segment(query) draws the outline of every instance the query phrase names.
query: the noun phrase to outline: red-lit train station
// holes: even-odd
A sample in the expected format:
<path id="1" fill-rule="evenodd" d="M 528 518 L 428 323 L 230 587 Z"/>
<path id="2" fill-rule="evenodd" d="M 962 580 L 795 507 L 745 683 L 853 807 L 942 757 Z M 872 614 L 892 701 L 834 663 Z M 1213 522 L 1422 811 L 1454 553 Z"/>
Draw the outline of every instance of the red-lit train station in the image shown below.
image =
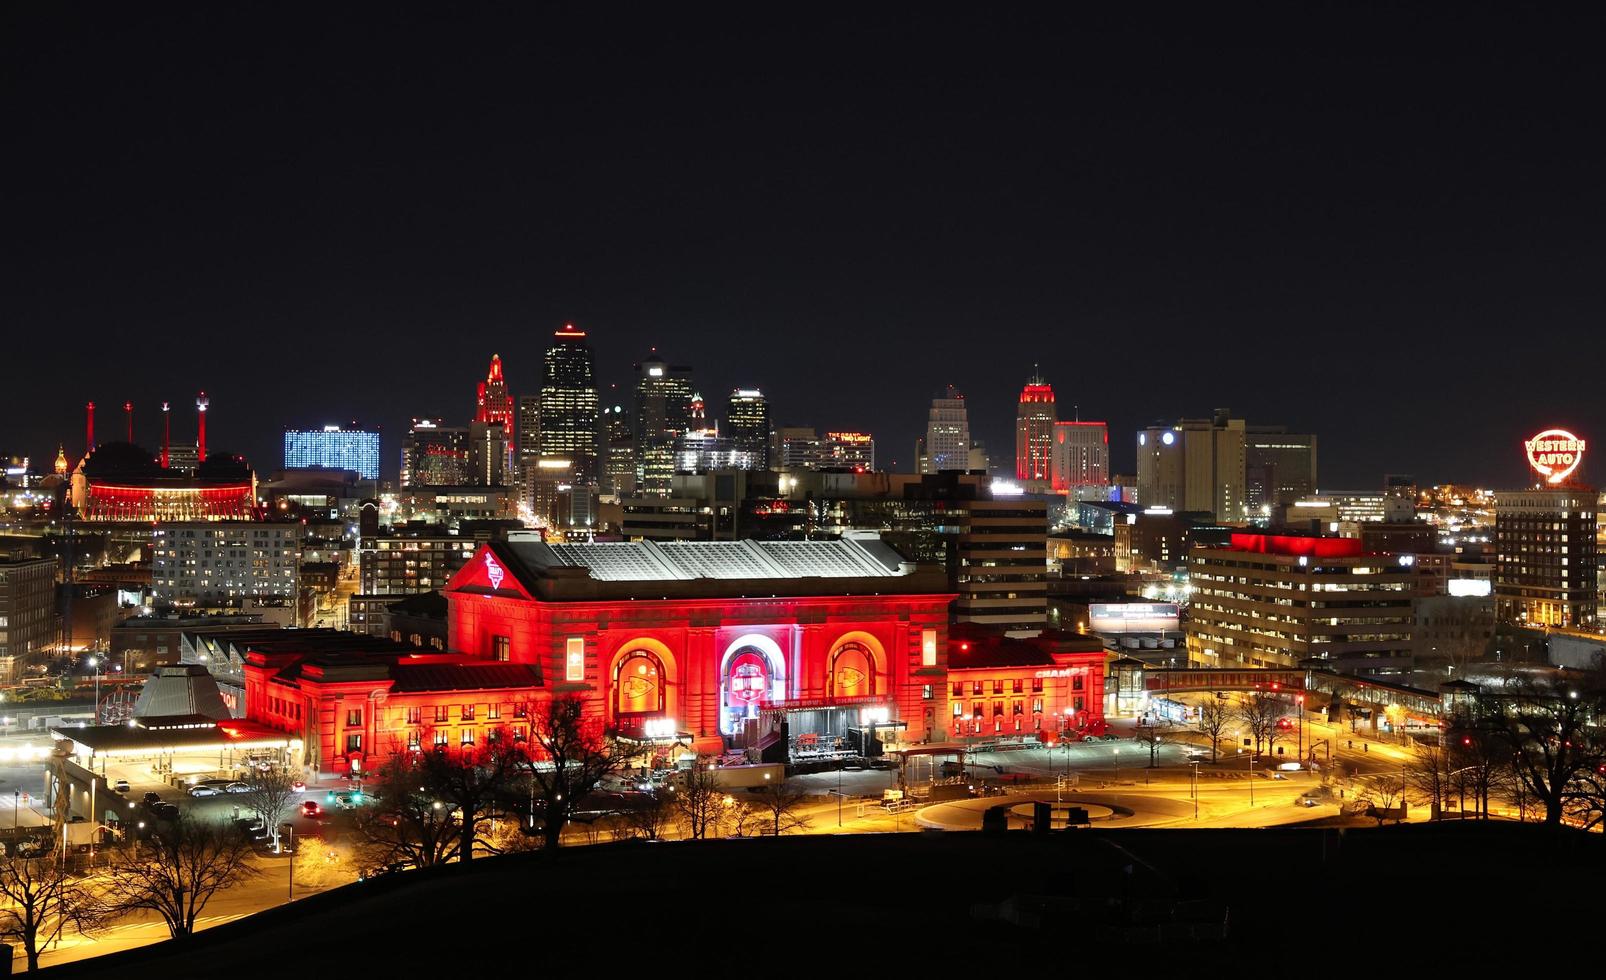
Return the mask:
<path id="1" fill-rule="evenodd" d="M 1095 641 L 1059 635 L 1020 640 L 961 625 L 950 638 L 948 581 L 941 567 L 911 564 L 874 537 L 820 542 L 705 542 L 550 544 L 534 541 L 489 542 L 447 584 L 449 652 L 390 653 L 247 656 L 248 717 L 303 736 L 313 769 L 338 773 L 372 768 L 401 746 L 472 743 L 496 726 L 521 727 L 521 705 L 548 696 L 579 695 L 595 717 L 632 738 L 701 754 L 747 750 L 770 762 L 841 753 L 875 754 L 896 745 L 944 743 L 985 735 L 1052 737 L 1063 731 L 1103 731 L 1103 652 Z"/>

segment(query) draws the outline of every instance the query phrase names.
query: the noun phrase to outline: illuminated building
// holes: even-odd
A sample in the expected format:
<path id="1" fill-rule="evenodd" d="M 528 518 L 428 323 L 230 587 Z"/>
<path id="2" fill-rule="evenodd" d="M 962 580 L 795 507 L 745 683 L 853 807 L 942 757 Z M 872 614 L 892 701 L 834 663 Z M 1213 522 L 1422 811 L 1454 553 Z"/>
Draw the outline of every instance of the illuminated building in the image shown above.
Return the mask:
<path id="1" fill-rule="evenodd" d="M 494 487 L 507 485 L 507 465 L 509 457 L 509 433 L 501 421 L 488 422 L 476 420 L 469 425 L 469 484 Z"/>
<path id="2" fill-rule="evenodd" d="M 415 419 L 404 437 L 400 473 L 400 485 L 404 488 L 427 486 L 461 486 L 469 482 L 470 464 L 469 428 L 446 426 L 438 419 Z"/>
<path id="3" fill-rule="evenodd" d="M 957 741 L 971 737 L 1033 735 L 1044 741 L 1101 734 L 1104 730 L 1104 681 L 1106 656 L 1101 642 L 1096 637 L 1084 637 L 1053 631 L 1030 637 L 1013 637 L 957 625 L 950 634 L 947 681 L 949 737 Z"/>
<path id="4" fill-rule="evenodd" d="M 1016 479 L 1020 481 L 1047 482 L 1051 479 L 1051 461 L 1057 415 L 1053 389 L 1039 375 L 1035 374 L 1021 392 L 1017 407 L 1016 432 Z"/>
<path id="5" fill-rule="evenodd" d="M 1496 565 L 1494 588 L 1496 614 L 1502 622 L 1520 625 L 1589 629 L 1596 625 L 1598 613 L 1597 522 L 1598 492 L 1578 486 L 1556 486 L 1495 493 L 1495 527 Z"/>
<path id="6" fill-rule="evenodd" d="M 360 593 L 348 599 L 348 620 L 352 631 L 385 636 L 388 606 L 399 596 L 439 590 L 473 554 L 481 538 L 443 533 L 439 530 L 423 531 L 409 529 L 376 535 L 365 535 L 359 542 Z"/>
<path id="7" fill-rule="evenodd" d="M 594 485 L 598 478 L 598 394 L 594 374 L 593 356 L 584 332 L 566 323 L 554 336 L 544 354 L 540 404 L 540 456 L 541 460 L 568 461 L 571 483 L 578 485 Z"/>
<path id="8" fill-rule="evenodd" d="M 1208 512 L 1221 522 L 1244 520 L 1245 454 L 1245 423 L 1231 417 L 1227 409 L 1219 409 L 1211 419 L 1183 419 L 1172 425 L 1156 424 L 1138 433 L 1138 463 L 1137 484 L 1138 502 L 1147 507 L 1160 506 L 1179 512 Z"/>
<path id="9" fill-rule="evenodd" d="M 1108 430 L 1105 422 L 1074 420 L 1054 423 L 1050 456 L 1051 487 L 1054 492 L 1065 494 L 1073 499 L 1101 499 L 1107 496 L 1109 483 L 1108 462 Z"/>
<path id="10" fill-rule="evenodd" d="M 56 582 L 58 563 L 55 558 L 0 558 L 0 683 L 16 684 L 30 666 L 48 659 L 57 639 L 56 609 Z"/>
<path id="11" fill-rule="evenodd" d="M 380 452 L 380 437 L 378 432 L 342 428 L 338 426 L 325 426 L 320 430 L 286 430 L 284 436 L 283 467 L 287 469 L 323 468 L 354 471 L 365 480 L 377 480 L 379 476 Z"/>
<path id="12" fill-rule="evenodd" d="M 770 468 L 769 454 L 771 431 L 769 406 L 762 392 L 756 389 L 735 389 L 727 399 L 725 435 L 731 440 L 732 449 L 743 454 L 749 462 L 744 468 L 764 470 Z"/>
<path id="13" fill-rule="evenodd" d="M 601 436 L 604 441 L 605 458 L 600 486 L 603 492 L 618 497 L 632 495 L 635 489 L 636 465 L 633 423 L 624 405 L 616 399 L 601 409 Z"/>
<path id="14" fill-rule="evenodd" d="M 1189 663 L 1213 667 L 1299 667 L 1304 661 L 1320 659 L 1343 673 L 1408 674 L 1414 665 L 1414 601 L 1422 588 L 1412 555 L 1366 553 L 1360 539 L 1233 532 L 1227 547 L 1194 547 L 1190 557 L 1191 607 L 1186 629 Z"/>
<path id="15" fill-rule="evenodd" d="M 875 441 L 870 433 L 850 431 L 828 431 L 820 444 L 820 468 L 848 469 L 863 472 L 875 471 Z"/>
<path id="16" fill-rule="evenodd" d="M 870 433 L 854 431 L 829 431 L 822 438 L 813 427 L 788 426 L 777 428 L 771 441 L 770 457 L 775 468 L 786 470 L 847 470 L 870 473 L 876 469 L 875 440 Z"/>
<path id="17" fill-rule="evenodd" d="M 944 396 L 933 399 L 929 412 L 925 436 L 919 451 L 922 460 L 920 471 L 927 474 L 935 474 L 947 470 L 972 470 L 972 445 L 966 403 L 962 394 L 953 386 L 948 385 Z"/>
<path id="18" fill-rule="evenodd" d="M 241 457 L 216 454 L 196 466 L 193 474 L 157 465 L 155 454 L 129 443 L 116 442 L 99 445 L 82 459 L 72 475 L 71 500 L 80 520 L 96 522 L 129 522 L 249 520 L 256 516 L 256 475 Z"/>
<path id="19" fill-rule="evenodd" d="M 231 522 L 164 523 L 153 530 L 152 586 L 155 598 L 159 603 L 186 606 L 238 605 L 247 599 L 294 599 L 298 598 L 300 547 L 303 529 L 301 523 Z"/>
<path id="20" fill-rule="evenodd" d="M 954 606 L 954 620 L 1017 630 L 1041 629 L 1047 623 L 1047 521 L 1045 501 L 1023 497 L 1002 497 L 995 499 L 962 499 L 933 502 L 944 523 L 952 523 L 956 532 L 953 538 L 954 586 L 959 595 Z"/>
<path id="21" fill-rule="evenodd" d="M 635 397 L 635 443 L 637 455 L 636 492 L 649 495 L 666 493 L 675 470 L 674 459 L 675 441 L 690 428 L 691 394 L 690 367 L 669 364 L 655 354 L 634 366 L 637 373 Z"/>
<path id="22" fill-rule="evenodd" d="M 515 431 L 516 453 L 519 471 L 521 475 L 533 468 L 540 457 L 540 399 L 538 395 L 521 395 L 517 401 L 518 423 Z"/>
<path id="23" fill-rule="evenodd" d="M 697 473 L 715 470 L 747 470 L 762 469 L 748 447 L 752 440 L 741 442 L 733 438 L 721 436 L 717 428 L 708 426 L 704 402 L 700 394 L 692 393 L 690 404 L 690 416 L 687 429 L 675 439 L 673 463 L 676 473 Z"/>
<path id="24" fill-rule="evenodd" d="M 1284 426 L 1246 426 L 1244 440 L 1245 472 L 1244 501 L 1251 516 L 1262 514 L 1266 508 L 1307 498 L 1317 491 L 1317 437 L 1312 434 L 1290 434 Z"/>
<path id="25" fill-rule="evenodd" d="M 515 421 L 513 400 L 508 390 L 499 354 L 493 354 L 485 381 L 477 385 L 475 421 L 486 423 L 500 423 L 510 438 L 513 434 Z"/>

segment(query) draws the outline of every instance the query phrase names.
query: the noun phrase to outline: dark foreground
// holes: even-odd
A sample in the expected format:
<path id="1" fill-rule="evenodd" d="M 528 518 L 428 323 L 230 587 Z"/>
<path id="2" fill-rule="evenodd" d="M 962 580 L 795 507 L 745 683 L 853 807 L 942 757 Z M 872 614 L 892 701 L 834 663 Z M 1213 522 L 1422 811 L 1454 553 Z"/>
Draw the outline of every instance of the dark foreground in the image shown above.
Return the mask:
<path id="1" fill-rule="evenodd" d="M 686 973 L 864 975 L 919 970 L 941 974 L 1029 969 L 1041 975 L 1075 975 L 1089 966 L 1135 972 L 1234 965 L 1261 975 L 1347 965 L 1388 973 L 1401 966 L 1488 962 L 1492 945 L 1514 950 L 1535 942 L 1572 946 L 1594 935 L 1606 848 L 1602 837 L 1526 826 L 1470 823 L 1334 830 L 1073 832 L 1044 838 L 967 834 L 819 837 L 601 846 L 493 859 L 360 883 L 204 932 L 183 945 L 163 944 L 49 970 L 60 977 L 399 977 L 428 969 L 483 977 L 485 969 L 542 972 L 573 964 L 644 977 Z"/>

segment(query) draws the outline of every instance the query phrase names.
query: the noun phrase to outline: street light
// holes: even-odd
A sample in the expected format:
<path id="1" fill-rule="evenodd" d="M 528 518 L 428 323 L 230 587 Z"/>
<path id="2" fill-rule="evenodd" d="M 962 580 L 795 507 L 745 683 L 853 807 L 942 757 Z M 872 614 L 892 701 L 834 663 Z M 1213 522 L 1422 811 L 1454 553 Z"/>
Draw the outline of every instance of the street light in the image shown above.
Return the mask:
<path id="1" fill-rule="evenodd" d="M 94 714 L 96 726 L 101 723 L 101 706 L 99 692 L 100 666 L 98 658 L 92 655 L 87 658 L 87 664 L 94 672 L 94 695 L 95 705 Z"/>

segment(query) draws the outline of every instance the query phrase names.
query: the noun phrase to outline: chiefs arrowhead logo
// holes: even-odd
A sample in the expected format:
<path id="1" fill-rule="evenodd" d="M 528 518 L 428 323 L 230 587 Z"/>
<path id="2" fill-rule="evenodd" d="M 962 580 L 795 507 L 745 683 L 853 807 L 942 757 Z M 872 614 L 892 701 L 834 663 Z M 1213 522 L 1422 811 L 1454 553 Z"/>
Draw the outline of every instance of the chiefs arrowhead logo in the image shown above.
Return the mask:
<path id="1" fill-rule="evenodd" d="M 487 575 L 493 590 L 499 590 L 505 574 L 503 569 L 488 550 L 483 556 Z"/>

